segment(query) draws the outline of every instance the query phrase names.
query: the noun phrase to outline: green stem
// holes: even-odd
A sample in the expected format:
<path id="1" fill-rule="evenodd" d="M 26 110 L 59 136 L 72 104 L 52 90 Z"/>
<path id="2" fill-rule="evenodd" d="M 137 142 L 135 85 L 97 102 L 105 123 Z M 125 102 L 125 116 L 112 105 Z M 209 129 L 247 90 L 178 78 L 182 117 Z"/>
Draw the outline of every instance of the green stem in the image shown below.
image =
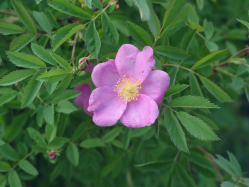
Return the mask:
<path id="1" fill-rule="evenodd" d="M 163 66 L 172 66 L 181 68 L 191 72 L 197 75 L 198 76 L 202 76 L 200 75 L 191 69 L 178 65 L 172 64 L 163 64 Z"/>
<path id="2" fill-rule="evenodd" d="M 19 164 L 21 162 L 27 158 L 32 154 L 34 153 L 34 150 L 32 151 L 26 155 L 20 160 L 19 159 L 18 163 L 13 166 L 7 174 L 11 171 L 15 169 Z"/>
<path id="3" fill-rule="evenodd" d="M 170 170 L 170 173 L 172 173 L 174 166 L 177 161 L 177 159 L 180 153 L 180 151 L 179 149 L 174 159 L 173 165 L 172 166 Z"/>

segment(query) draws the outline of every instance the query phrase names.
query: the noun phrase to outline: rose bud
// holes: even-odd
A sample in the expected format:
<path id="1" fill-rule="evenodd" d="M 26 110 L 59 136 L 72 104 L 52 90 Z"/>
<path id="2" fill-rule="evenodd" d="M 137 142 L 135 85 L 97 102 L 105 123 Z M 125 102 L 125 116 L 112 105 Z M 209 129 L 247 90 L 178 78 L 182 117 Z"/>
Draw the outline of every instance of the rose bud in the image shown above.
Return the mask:
<path id="1" fill-rule="evenodd" d="M 56 151 L 52 150 L 51 152 L 50 150 L 49 157 L 51 160 L 55 160 L 57 157 Z"/>
<path id="2" fill-rule="evenodd" d="M 79 64 L 78 69 L 82 71 L 84 71 L 89 65 L 89 60 L 88 62 L 87 58 L 82 58 L 79 60 Z"/>

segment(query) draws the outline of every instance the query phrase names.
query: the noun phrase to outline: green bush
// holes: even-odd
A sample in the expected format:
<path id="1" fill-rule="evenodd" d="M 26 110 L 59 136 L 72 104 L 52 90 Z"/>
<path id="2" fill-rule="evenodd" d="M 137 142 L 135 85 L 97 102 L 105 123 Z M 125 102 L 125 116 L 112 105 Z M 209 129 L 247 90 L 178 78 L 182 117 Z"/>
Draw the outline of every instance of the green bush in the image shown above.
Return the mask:
<path id="1" fill-rule="evenodd" d="M 1 0 L 0 5 L 0 87 L 0 187 L 43 186 L 77 186 L 160 187 L 180 186 L 191 187 L 213 187 L 217 186 L 228 187 L 249 186 L 249 180 L 247 172 L 249 165 L 247 157 L 249 153 L 248 145 L 249 121 L 247 117 L 249 94 L 249 86 L 248 37 L 249 19 L 247 14 L 249 1 L 215 0 L 88 0 Z M 144 52 L 140 62 L 155 61 L 154 70 L 166 71 L 170 78 L 170 85 L 164 95 L 163 101 L 158 103 L 159 113 L 157 120 L 143 121 L 147 127 L 136 121 L 152 118 L 151 107 L 137 108 L 139 115 L 133 116 L 132 121 L 120 120 L 112 127 L 101 127 L 96 118 L 97 113 L 107 106 L 110 112 L 101 119 L 112 119 L 117 112 L 111 107 L 116 102 L 110 103 L 105 92 L 98 95 L 104 99 L 93 101 L 94 93 L 90 97 L 90 106 L 95 102 L 99 102 L 93 118 L 88 106 L 90 92 L 86 97 L 86 89 L 79 91 L 76 86 L 84 84 L 88 86 L 88 91 L 100 89 L 93 77 L 97 74 L 104 82 L 112 74 L 119 73 L 110 71 L 106 73 L 88 70 L 91 66 L 99 67 L 110 59 L 115 59 L 118 51 L 123 44 L 132 44 L 134 50 L 153 49 L 153 58 L 148 58 Z M 124 58 L 138 59 L 134 51 L 125 51 Z M 127 61 L 123 68 L 129 68 L 132 63 Z M 125 123 L 138 124 L 135 129 Z M 167 82 L 158 81 L 166 87 Z M 138 80 L 136 89 L 141 89 Z M 127 83 L 134 79 L 126 78 Z M 83 102 L 77 105 L 77 99 Z M 124 102 L 129 104 L 126 97 Z M 151 89 L 153 93 L 159 91 Z M 130 99 L 137 97 L 133 95 Z"/>

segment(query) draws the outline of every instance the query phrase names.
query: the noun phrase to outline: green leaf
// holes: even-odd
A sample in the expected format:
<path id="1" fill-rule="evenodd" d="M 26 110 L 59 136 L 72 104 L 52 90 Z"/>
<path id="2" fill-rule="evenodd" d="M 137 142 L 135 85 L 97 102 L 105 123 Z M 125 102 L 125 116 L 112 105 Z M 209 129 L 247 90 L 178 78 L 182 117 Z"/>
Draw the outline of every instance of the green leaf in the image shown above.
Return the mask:
<path id="1" fill-rule="evenodd" d="M 35 0 L 36 2 L 36 4 L 38 4 L 43 0 Z"/>
<path id="2" fill-rule="evenodd" d="M 170 84 L 171 86 L 175 85 L 175 82 L 178 71 L 179 71 L 179 67 L 173 67 L 173 69 L 172 67 L 168 73 L 168 74 L 170 78 Z"/>
<path id="3" fill-rule="evenodd" d="M 84 148 L 90 148 L 99 147 L 103 147 L 105 146 L 104 143 L 103 144 L 99 138 L 89 138 L 85 140 L 80 143 L 80 146 Z"/>
<path id="4" fill-rule="evenodd" d="M 174 47 L 168 46 L 156 46 L 158 47 L 154 47 L 154 50 L 158 53 L 164 56 L 174 59 L 179 60 L 183 60 L 188 58 L 189 56 L 186 52 L 180 49 Z"/>
<path id="5" fill-rule="evenodd" d="M 8 176 L 8 180 L 10 187 L 22 187 L 22 185 L 19 177 L 15 170 L 13 170 L 9 172 Z"/>
<path id="6" fill-rule="evenodd" d="M 0 146 L 4 145 L 6 143 L 4 141 L 0 139 Z"/>
<path id="7" fill-rule="evenodd" d="M 202 120 L 209 126 L 214 130 L 219 130 L 219 127 L 210 119 L 205 116 L 204 116 L 200 114 L 195 113 L 195 116 L 201 119 Z"/>
<path id="8" fill-rule="evenodd" d="M 25 88 L 22 100 L 22 108 L 23 108 L 30 104 L 35 98 L 41 87 L 43 83 L 42 81 L 38 81 L 36 80 L 40 75 L 46 71 L 47 70 L 43 70 L 39 71 L 35 74 L 33 76 L 30 80 L 26 87 Z"/>
<path id="9" fill-rule="evenodd" d="M 163 26 L 166 27 L 170 25 L 170 24 L 176 20 L 178 19 L 176 18 L 180 15 L 183 8 L 186 2 L 184 1 L 186 0 L 171 0 L 168 6 L 164 16 L 163 22 Z"/>
<path id="10" fill-rule="evenodd" d="M 142 21 L 148 21 L 150 18 L 150 10 L 149 8 L 146 0 L 134 0 L 134 4 L 138 7 L 140 14 L 140 18 L 141 16 Z"/>
<path id="11" fill-rule="evenodd" d="M 5 76 L 0 80 L 0 84 L 1 86 L 5 86 L 13 84 L 22 80 L 32 75 L 37 71 L 35 70 L 29 69 L 31 70 L 20 70 L 14 71 Z"/>
<path id="12" fill-rule="evenodd" d="M 243 20 L 239 19 L 237 19 L 238 21 L 244 25 L 249 29 L 249 23 Z"/>
<path id="13" fill-rule="evenodd" d="M 147 31 L 146 31 L 141 27 L 129 21 L 127 21 L 127 27 L 131 36 L 138 42 L 142 45 L 145 46 L 150 45 L 148 46 L 153 46 L 153 43 L 151 37 L 148 33 Z"/>
<path id="14" fill-rule="evenodd" d="M 5 94 L 1 96 L 0 97 L 0 106 L 11 101 L 16 97 L 16 93 L 14 91 L 13 93 Z"/>
<path id="15" fill-rule="evenodd" d="M 172 164 L 172 160 L 167 160 L 165 161 L 156 161 L 140 164 L 135 165 L 136 168 L 142 171 L 161 171 L 161 170 L 169 168 L 169 166 L 173 165 Z"/>
<path id="16" fill-rule="evenodd" d="M 127 149 L 130 143 L 131 136 L 132 132 L 132 129 L 130 128 L 126 128 L 124 132 L 122 141 L 123 145 L 123 148 L 126 149 Z"/>
<path id="17" fill-rule="evenodd" d="M 150 11 L 150 18 L 148 22 L 148 25 L 151 31 L 155 38 L 156 39 L 157 39 L 160 33 L 161 27 L 160 21 L 157 16 L 154 10 L 153 11 L 152 3 L 149 1 L 147 1 Z"/>
<path id="18" fill-rule="evenodd" d="M 25 30 L 23 30 L 20 26 L 10 23 L 4 22 L 0 22 L 0 34 L 6 35 L 17 34 L 25 32 Z"/>
<path id="19" fill-rule="evenodd" d="M 54 106 L 52 105 L 50 106 L 45 106 L 44 113 L 43 113 L 45 121 L 49 124 L 53 126 L 54 124 Z"/>
<path id="20" fill-rule="evenodd" d="M 67 147 L 67 150 L 66 151 L 67 157 L 72 164 L 76 166 L 79 164 L 79 154 L 78 147 L 74 144 L 70 143 Z"/>
<path id="21" fill-rule="evenodd" d="M 59 29 L 60 27 L 60 26 L 56 20 L 52 12 L 47 8 L 45 10 L 45 14 L 48 20 L 52 30 L 53 26 L 54 28 Z"/>
<path id="22" fill-rule="evenodd" d="M 169 97 L 170 96 L 176 94 L 189 87 L 189 85 L 184 84 L 180 85 L 178 84 L 179 85 L 171 86 L 166 90 L 165 97 Z"/>
<path id="23" fill-rule="evenodd" d="M 23 5 L 23 4 L 15 0 L 11 0 L 12 4 L 13 7 L 15 11 L 18 15 L 19 18 L 22 22 L 28 29 L 34 33 L 37 33 L 37 30 L 35 25 L 34 22 L 29 14 Z"/>
<path id="24" fill-rule="evenodd" d="M 192 66 L 192 69 L 196 69 L 199 68 L 204 67 L 213 63 L 222 59 L 226 57 L 228 52 L 228 49 L 223 50 L 217 51 L 216 51 L 206 56 L 197 62 Z"/>
<path id="25" fill-rule="evenodd" d="M 62 100 L 68 100 L 73 99 L 80 95 L 82 93 L 74 90 L 65 90 L 64 92 L 59 94 L 55 96 L 54 97 L 51 102 L 54 104 L 55 104 Z"/>
<path id="26" fill-rule="evenodd" d="M 66 100 L 63 100 L 59 102 L 56 108 L 56 111 L 60 113 L 70 114 L 71 113 L 77 110 L 77 108 L 70 102 Z"/>
<path id="27" fill-rule="evenodd" d="M 157 139 L 159 136 L 160 127 L 159 124 L 159 119 L 157 118 L 155 122 L 151 125 L 151 129 L 155 135 Z"/>
<path id="28" fill-rule="evenodd" d="M 181 182 L 185 187 L 197 187 L 195 183 L 194 184 L 194 180 L 190 177 L 186 171 L 186 169 L 185 169 L 179 164 L 177 164 L 177 172 Z"/>
<path id="29" fill-rule="evenodd" d="M 52 181 L 59 176 L 59 175 L 62 171 L 65 165 L 65 161 L 61 161 L 63 162 L 59 162 L 54 168 L 50 176 L 50 180 Z"/>
<path id="30" fill-rule="evenodd" d="M 25 160 L 24 160 L 20 162 L 19 163 L 20 168 L 31 175 L 36 176 L 38 175 L 38 171 L 37 170 L 29 161 Z"/>
<path id="31" fill-rule="evenodd" d="M 149 127 L 145 127 L 134 129 L 132 132 L 131 138 L 138 137 L 148 132 L 151 128 L 152 127 L 147 126 Z"/>
<path id="32" fill-rule="evenodd" d="M 201 167 L 209 170 L 213 170 L 215 169 L 211 162 L 203 155 L 202 155 L 198 153 L 192 152 L 189 154 L 184 154 L 191 162 Z"/>
<path id="33" fill-rule="evenodd" d="M 92 4 L 95 8 L 96 7 L 101 10 L 103 9 L 102 2 L 101 4 L 100 0 L 92 0 Z"/>
<path id="34" fill-rule="evenodd" d="M 91 9 L 92 7 L 92 0 L 84 0 L 88 8 Z"/>
<path id="35" fill-rule="evenodd" d="M 234 177 L 235 177 L 237 176 L 234 170 L 233 169 L 233 168 L 230 162 L 223 157 L 219 155 L 216 155 L 218 159 L 214 159 L 213 161 L 219 166 L 223 169 L 228 173 Z"/>
<path id="36" fill-rule="evenodd" d="M 8 57 L 12 63 L 19 67 L 30 68 L 44 68 L 46 67 L 45 63 L 38 58 L 34 56 L 28 54 L 17 52 L 8 52 L 7 50 L 6 55 L 7 53 Z"/>
<path id="37" fill-rule="evenodd" d="M 211 103 L 206 99 L 201 97 L 193 96 L 181 96 L 183 97 L 179 97 L 173 100 L 169 103 L 169 106 L 174 107 L 181 107 L 198 108 L 219 108 L 219 107 Z"/>
<path id="38" fill-rule="evenodd" d="M 34 54 L 40 58 L 44 61 L 52 65 L 57 65 L 57 63 L 54 58 L 50 55 L 50 52 L 43 47 L 39 45 L 32 43 L 31 44 L 31 48 Z"/>
<path id="39" fill-rule="evenodd" d="M 117 127 L 113 129 L 104 135 L 101 140 L 101 143 L 106 143 L 111 141 L 117 137 L 121 131 L 122 129 L 122 127 Z"/>
<path id="40" fill-rule="evenodd" d="M 176 20 L 171 23 L 165 28 L 164 29 L 161 35 L 161 38 L 165 38 L 170 36 L 180 29 L 185 23 L 186 19 L 187 19 L 188 11 L 188 6 L 185 6 L 180 14 L 176 19 Z"/>
<path id="41" fill-rule="evenodd" d="M 67 2 L 69 1 L 59 0 L 54 0 L 50 2 L 49 1 L 48 5 L 57 10 L 66 14 L 77 17 L 86 19 L 90 19 L 91 17 L 91 15 L 86 12 L 82 9 L 76 6 L 71 3 Z"/>
<path id="42" fill-rule="evenodd" d="M 203 93 L 202 92 L 199 84 L 198 81 L 195 76 L 191 71 L 189 74 L 189 79 L 191 91 L 191 95 L 199 96 L 203 97 Z"/>
<path id="43" fill-rule="evenodd" d="M 209 41 L 208 42 L 205 38 L 205 44 L 209 50 L 210 52 L 217 51 L 219 47 L 218 46 L 218 45 L 213 42 Z"/>
<path id="44" fill-rule="evenodd" d="M 2 175 L 4 176 L 0 176 L 0 187 L 5 187 L 7 180 L 6 181 L 6 176 Z"/>
<path id="45" fill-rule="evenodd" d="M 199 18 L 195 10 L 195 6 L 193 5 L 189 5 L 189 10 L 190 8 L 188 16 L 188 21 L 191 23 L 189 24 L 193 23 L 197 25 L 199 25 Z"/>
<path id="46" fill-rule="evenodd" d="M 101 15 L 102 24 L 103 30 L 105 36 L 111 44 L 116 45 L 118 44 L 119 36 L 118 32 L 115 26 L 110 19 L 106 13 L 107 12 L 103 12 Z"/>
<path id="47" fill-rule="evenodd" d="M 196 30 L 191 30 L 191 31 L 185 34 L 181 43 L 181 49 L 187 52 L 189 51 L 189 48 L 195 36 L 196 32 Z"/>
<path id="48" fill-rule="evenodd" d="M 223 181 L 221 185 L 221 187 L 239 187 L 236 183 L 229 181 Z"/>
<path id="49" fill-rule="evenodd" d="M 27 130 L 30 136 L 37 144 L 43 148 L 47 148 L 47 145 L 43 136 L 36 130 L 30 127 L 28 128 L 27 129 Z"/>
<path id="50" fill-rule="evenodd" d="M 15 52 L 19 51 L 28 44 L 36 38 L 36 35 L 30 34 L 24 34 L 16 38 L 11 42 L 10 47 L 10 52 Z"/>
<path id="51" fill-rule="evenodd" d="M 214 31 L 214 27 L 211 21 L 210 22 L 205 19 L 204 20 L 203 25 L 205 29 L 205 36 L 207 40 L 211 39 L 213 35 Z"/>
<path id="52" fill-rule="evenodd" d="M 23 127 L 26 123 L 28 118 L 28 114 L 27 113 L 23 113 L 19 115 L 16 115 L 12 122 L 8 127 L 5 132 L 4 137 L 5 140 L 11 142 L 9 141 L 13 141 L 17 136 L 18 138 L 18 136 L 20 132 L 23 128 Z"/>
<path id="53" fill-rule="evenodd" d="M 19 159 L 19 157 L 16 151 L 8 144 L 3 144 L 5 145 L 0 146 L 0 151 L 1 155 L 2 155 L 8 159 L 9 160 L 14 161 L 18 161 Z"/>
<path id="54" fill-rule="evenodd" d="M 73 23 L 74 24 L 69 24 L 61 28 L 57 31 L 53 37 L 52 45 L 53 51 L 57 51 L 55 50 L 65 42 L 74 34 L 84 26 L 83 24 Z"/>
<path id="55" fill-rule="evenodd" d="M 52 94 L 56 88 L 58 84 L 58 82 L 54 83 L 50 83 L 48 81 L 45 85 L 46 90 L 50 96 Z M 53 67 L 55 68 L 51 68 L 50 72 L 53 71 L 57 70 L 57 67 Z"/>
<path id="56" fill-rule="evenodd" d="M 68 138 L 60 137 L 56 137 L 53 141 L 49 143 L 49 148 L 53 150 L 56 149 L 61 149 L 64 145 L 65 143 L 69 141 L 69 139 Z"/>
<path id="57" fill-rule="evenodd" d="M 58 82 L 66 77 L 69 73 L 68 71 L 64 70 L 56 70 L 48 72 L 47 72 L 43 74 L 36 78 L 38 79 L 36 80 L 48 82 L 50 83 L 54 83 Z"/>
<path id="58" fill-rule="evenodd" d="M 224 102 L 233 102 L 233 101 L 228 94 L 224 92 L 221 88 L 211 81 L 205 77 L 201 76 L 199 77 L 203 84 L 211 94 L 221 102 L 223 103 Z"/>
<path id="59" fill-rule="evenodd" d="M 158 58 L 154 55 L 153 54 L 153 58 L 155 59 L 155 68 L 159 70 L 162 70 L 162 66 L 161 63 Z"/>
<path id="60" fill-rule="evenodd" d="M 6 162 L 2 161 L 0 161 L 0 172 L 6 172 L 10 170 L 11 168 L 10 164 Z"/>
<path id="61" fill-rule="evenodd" d="M 249 102 L 249 85 L 244 85 L 244 88 L 247 99 Z"/>
<path id="62" fill-rule="evenodd" d="M 42 12 L 33 11 L 33 14 L 35 18 L 44 31 L 45 31 L 49 34 L 51 34 L 51 27 L 47 18 L 45 14 Z"/>
<path id="63" fill-rule="evenodd" d="M 244 87 L 244 82 L 243 78 L 239 77 L 237 77 L 233 76 L 232 79 L 233 84 L 236 90 L 238 90 Z"/>
<path id="64" fill-rule="evenodd" d="M 219 139 L 211 129 L 211 128 L 206 125 L 203 121 L 196 117 L 190 115 L 185 112 L 179 112 L 178 111 L 177 116 L 180 120 L 185 128 L 186 128 L 188 132 L 196 138 L 200 139 L 201 140 L 219 140 Z"/>
<path id="65" fill-rule="evenodd" d="M 93 20 L 89 25 L 86 32 L 86 43 L 88 51 L 96 58 L 98 58 L 99 50 L 100 52 L 101 41 L 98 33 L 95 26 L 95 22 Z"/>
<path id="66" fill-rule="evenodd" d="M 177 119 L 174 115 L 172 111 L 170 109 L 166 108 L 165 110 L 164 117 L 164 121 L 166 125 L 166 128 L 171 138 L 171 139 L 177 148 L 183 151 L 188 152 L 189 152 L 187 145 L 187 144 L 184 132 Z"/>
<path id="67" fill-rule="evenodd" d="M 197 5 L 200 11 L 201 10 L 204 8 L 204 0 L 196 0 Z"/>
<path id="68" fill-rule="evenodd" d="M 238 176 L 242 176 L 242 171 L 239 163 L 235 156 L 230 152 L 228 150 L 227 152 L 229 156 L 230 163 L 231 163 L 235 172 Z"/>
<path id="69" fill-rule="evenodd" d="M 52 126 L 48 124 L 47 123 L 45 130 L 45 135 L 47 142 L 51 142 L 55 137 L 57 132 L 57 127 L 56 126 Z"/>
<path id="70" fill-rule="evenodd" d="M 73 135 L 72 136 L 71 140 L 74 142 L 78 140 L 85 131 L 86 127 L 88 126 L 91 121 L 92 120 L 89 120 L 81 122 L 75 130 Z"/>
<path id="71" fill-rule="evenodd" d="M 73 67 L 69 66 L 71 65 L 66 61 L 68 60 L 66 60 L 60 56 L 56 54 L 51 52 L 50 54 L 58 64 L 62 66 L 65 70 L 69 71 L 69 72 L 73 70 Z"/>

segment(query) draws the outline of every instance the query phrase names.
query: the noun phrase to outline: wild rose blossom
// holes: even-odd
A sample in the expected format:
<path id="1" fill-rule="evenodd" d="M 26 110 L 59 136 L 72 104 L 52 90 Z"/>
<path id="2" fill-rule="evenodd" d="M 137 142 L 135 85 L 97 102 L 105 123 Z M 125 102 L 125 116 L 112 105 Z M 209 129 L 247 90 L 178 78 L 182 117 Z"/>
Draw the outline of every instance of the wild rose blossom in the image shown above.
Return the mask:
<path id="1" fill-rule="evenodd" d="M 93 90 L 90 96 L 88 111 L 94 113 L 93 118 L 94 123 L 99 126 L 111 126 L 117 123 L 119 119 L 126 126 L 130 128 L 138 128 L 152 125 L 158 117 L 159 113 L 158 105 L 163 101 L 164 94 L 170 83 L 170 78 L 166 72 L 159 70 L 152 71 L 155 64 L 155 61 L 153 57 L 153 49 L 148 46 L 144 47 L 142 51 L 138 50 L 135 46 L 129 44 L 123 44 L 120 48 L 117 53 L 115 60 L 111 59 L 107 62 L 96 65 L 93 70 L 92 77 L 93 82 L 97 88 Z"/>
<path id="2" fill-rule="evenodd" d="M 87 109 L 89 104 L 89 98 L 92 92 L 90 85 L 90 83 L 86 83 L 86 84 L 79 85 L 74 87 L 74 89 L 82 93 L 74 100 L 75 105 L 81 108 L 83 108 L 87 115 L 92 116 L 93 116 L 93 112 L 89 112 Z M 89 63 L 87 68 L 84 70 L 87 72 L 92 71 L 94 67 L 94 64 L 90 63 Z M 81 61 L 80 59 L 79 66 L 82 63 L 84 63 L 86 59 L 82 59 Z"/>

